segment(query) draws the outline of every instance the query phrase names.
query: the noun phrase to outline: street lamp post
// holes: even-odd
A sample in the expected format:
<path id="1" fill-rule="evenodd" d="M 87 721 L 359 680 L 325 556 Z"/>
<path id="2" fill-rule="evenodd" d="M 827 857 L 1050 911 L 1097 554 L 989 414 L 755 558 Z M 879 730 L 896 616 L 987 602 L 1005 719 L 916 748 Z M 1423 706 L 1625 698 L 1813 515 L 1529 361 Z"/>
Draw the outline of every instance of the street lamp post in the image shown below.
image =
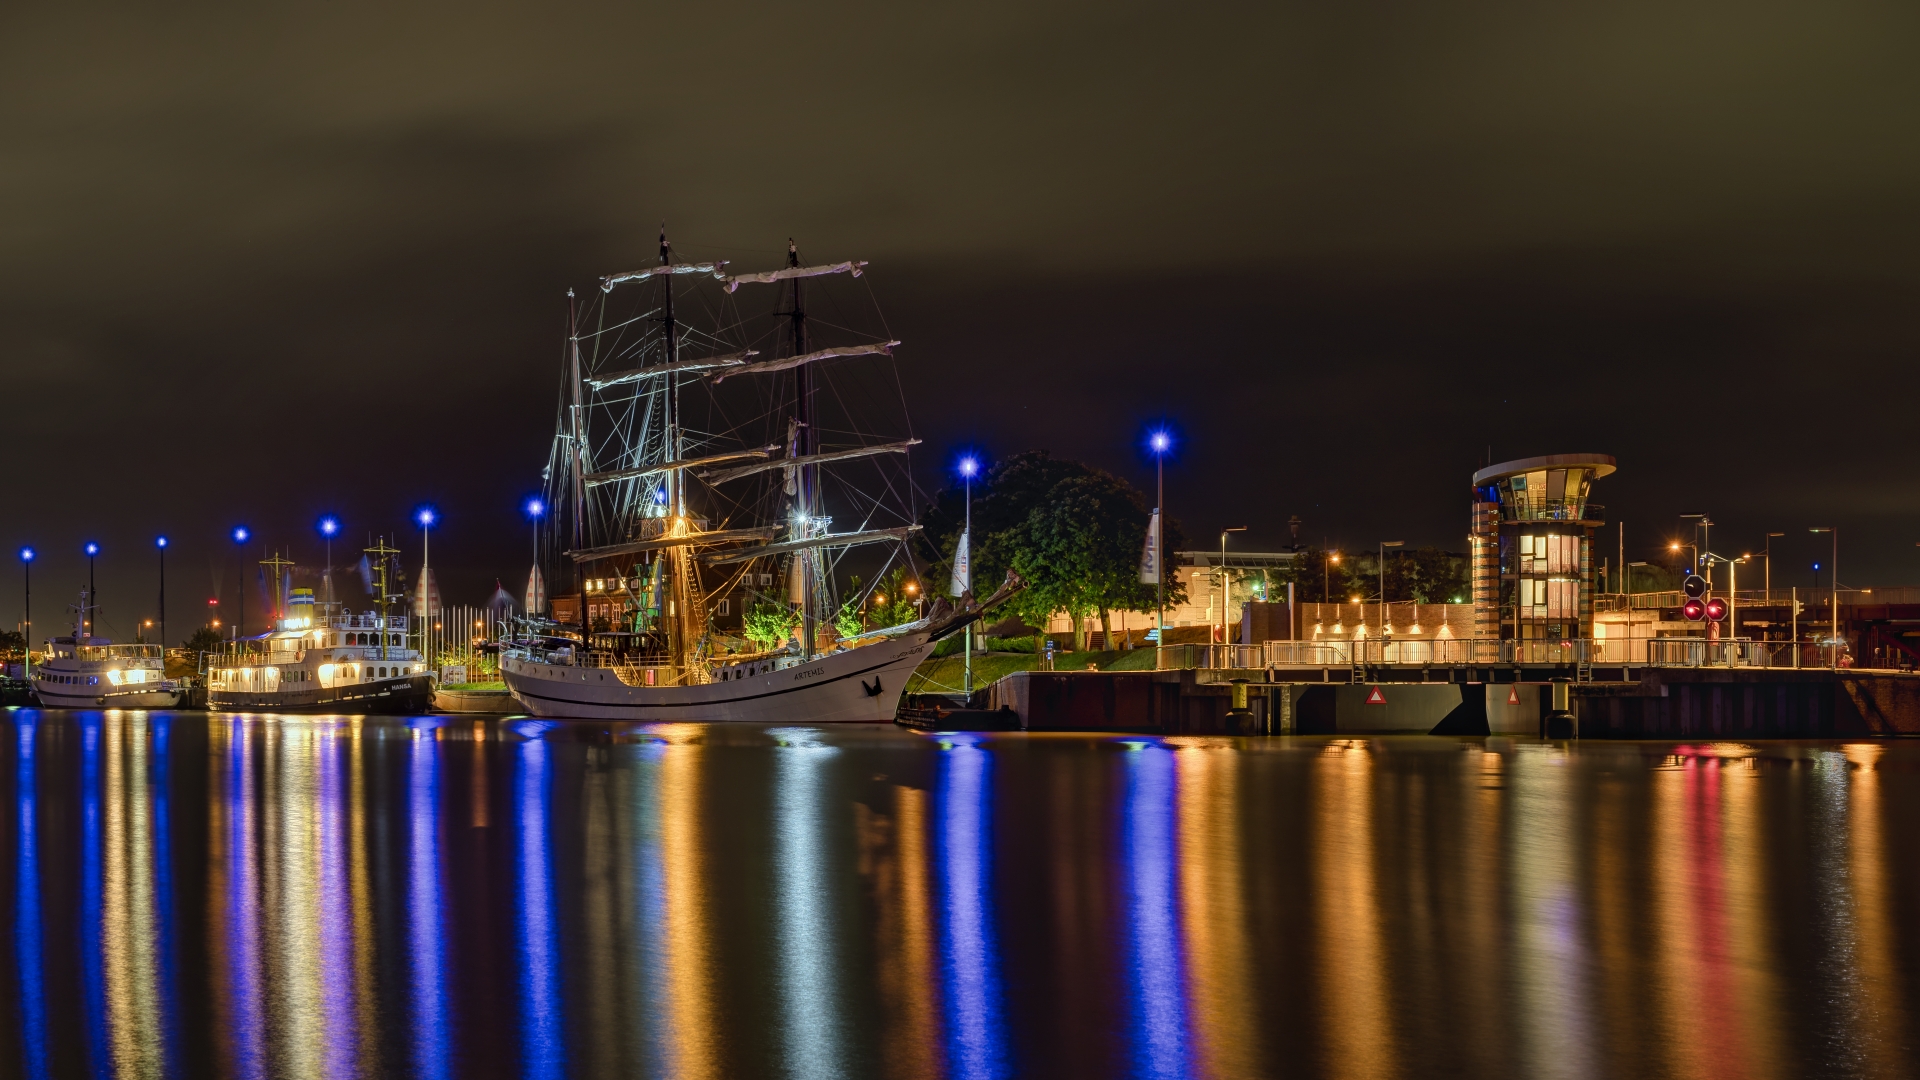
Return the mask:
<path id="1" fill-rule="evenodd" d="M 1221 645 L 1229 644 L 1229 636 L 1227 626 L 1227 610 L 1230 597 L 1230 579 L 1226 564 L 1226 550 L 1227 534 L 1236 532 L 1247 531 L 1247 526 L 1223 528 L 1221 535 L 1221 560 L 1219 569 L 1221 588 L 1220 616 L 1221 620 Z"/>
<path id="2" fill-rule="evenodd" d="M 1166 520 L 1164 506 L 1164 458 L 1170 447 L 1170 436 L 1164 431 L 1156 431 L 1149 437 L 1149 445 L 1156 459 L 1156 506 L 1154 512 L 1158 525 L 1154 539 L 1155 547 L 1153 564 L 1156 572 L 1156 669 L 1165 646 L 1164 635 L 1164 581 L 1166 570 L 1164 557 Z"/>
<path id="3" fill-rule="evenodd" d="M 31 680 L 31 629 L 30 606 L 30 567 L 36 554 L 32 547 L 23 547 L 19 553 L 23 566 L 23 679 Z"/>
<path id="4" fill-rule="evenodd" d="M 81 615 L 85 632 L 90 638 L 98 615 L 97 591 L 95 585 L 95 559 L 100 548 L 96 542 L 88 542 L 84 548 L 89 560 L 89 586 L 87 600 L 83 605 Z M 90 618 L 89 611 L 93 613 Z"/>
<path id="5" fill-rule="evenodd" d="M 965 520 L 963 536 L 967 549 L 967 562 L 965 568 L 965 580 L 961 581 L 963 591 L 971 592 L 971 481 L 978 469 L 977 460 L 970 455 L 961 460 L 959 468 L 962 475 L 965 494 Z M 970 708 L 973 690 L 972 667 L 971 661 L 974 648 L 973 621 L 969 621 L 964 629 L 964 663 L 963 692 Z"/>
<path id="6" fill-rule="evenodd" d="M 1832 553 L 1829 566 L 1831 609 L 1830 613 L 1832 648 L 1830 667 L 1838 668 L 1840 639 L 1838 628 L 1839 620 L 1837 558 L 1838 532 L 1837 526 L 1809 528 L 1812 534 L 1830 533 L 1832 537 Z"/>
<path id="7" fill-rule="evenodd" d="M 539 598 L 534 587 L 536 580 L 539 576 L 539 556 L 538 535 L 539 523 L 546 510 L 544 502 L 538 498 L 530 498 L 524 507 L 531 526 L 532 548 L 532 567 L 526 596 L 527 610 L 526 614 L 529 619 L 536 617 L 537 612 L 533 609 Z M 657 605 L 657 597 L 652 602 Z"/>
<path id="8" fill-rule="evenodd" d="M 1394 541 L 1381 541 L 1379 567 L 1381 609 L 1382 658 L 1384 663 L 1384 651 L 1385 637 L 1390 627 L 1388 618 L 1387 597 L 1385 585 L 1385 560 L 1384 555 L 1386 548 L 1404 546 L 1405 541 L 1398 540 Z"/>
<path id="9" fill-rule="evenodd" d="M 430 665 L 433 661 L 433 654 L 429 646 L 429 629 L 434 616 L 432 606 L 433 594 L 429 555 L 429 540 L 430 528 L 437 520 L 435 512 L 428 506 L 417 510 L 415 517 L 422 530 L 423 556 L 423 568 L 419 586 L 420 592 L 421 622 L 420 632 L 421 650 Z"/>
<path id="10" fill-rule="evenodd" d="M 1323 554 L 1323 588 L 1322 603 L 1331 603 L 1330 586 L 1330 565 L 1339 563 L 1340 557 L 1337 552 L 1328 552 Z"/>
<path id="11" fill-rule="evenodd" d="M 160 643 L 164 652 L 166 644 L 166 634 L 165 555 L 168 544 L 168 538 L 163 535 L 156 538 L 156 542 L 159 558 L 159 607 Z"/>
<path id="12" fill-rule="evenodd" d="M 233 627 L 236 652 L 240 651 L 244 634 L 245 558 L 243 553 L 240 579 L 237 585 L 238 605 L 237 618 Z M 245 544 L 250 537 L 250 532 L 245 526 L 234 527 L 231 535 L 237 546 Z"/>
<path id="13" fill-rule="evenodd" d="M 323 573 L 326 609 L 330 615 L 333 602 L 331 582 L 331 542 L 338 530 L 339 524 L 336 518 L 330 515 L 319 520 L 318 527 L 323 536 L 325 544 L 326 565 Z"/>

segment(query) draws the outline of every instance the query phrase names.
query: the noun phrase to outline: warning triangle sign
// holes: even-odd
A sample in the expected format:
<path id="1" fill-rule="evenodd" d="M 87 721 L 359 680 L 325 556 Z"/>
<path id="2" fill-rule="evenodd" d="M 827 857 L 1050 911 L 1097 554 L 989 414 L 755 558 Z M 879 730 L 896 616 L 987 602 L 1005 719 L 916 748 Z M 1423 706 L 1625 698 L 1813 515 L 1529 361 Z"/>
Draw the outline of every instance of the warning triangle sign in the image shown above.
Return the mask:
<path id="1" fill-rule="evenodd" d="M 1380 687 L 1376 685 L 1371 687 L 1365 702 L 1367 704 L 1386 704 L 1386 700 Z"/>
<path id="2" fill-rule="evenodd" d="M 1510 686 L 1509 693 L 1507 700 L 1507 704 L 1512 705 L 1519 705 L 1520 701 L 1517 692 L 1517 687 Z"/>

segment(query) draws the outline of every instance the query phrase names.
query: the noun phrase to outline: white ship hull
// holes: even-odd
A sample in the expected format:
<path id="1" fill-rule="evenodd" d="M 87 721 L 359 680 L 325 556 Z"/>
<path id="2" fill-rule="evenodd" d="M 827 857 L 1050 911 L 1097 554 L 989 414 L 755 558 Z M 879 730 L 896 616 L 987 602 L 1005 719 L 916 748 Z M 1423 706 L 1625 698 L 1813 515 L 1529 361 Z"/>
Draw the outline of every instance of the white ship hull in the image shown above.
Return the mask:
<path id="1" fill-rule="evenodd" d="M 35 695 L 42 707 L 70 709 L 169 709 L 177 706 L 184 695 L 177 689 L 148 689 L 137 691 L 117 691 L 110 693 L 98 693 L 112 688 L 100 686 L 55 687 L 36 683 Z"/>
<path id="2" fill-rule="evenodd" d="M 908 677 L 929 652 L 928 633 L 920 632 L 820 657 L 809 663 L 699 685 L 683 686 L 629 685 L 612 669 L 549 663 L 504 655 L 500 670 L 512 694 L 530 714 L 544 718 L 644 722 L 678 721 L 709 723 L 892 723 Z"/>

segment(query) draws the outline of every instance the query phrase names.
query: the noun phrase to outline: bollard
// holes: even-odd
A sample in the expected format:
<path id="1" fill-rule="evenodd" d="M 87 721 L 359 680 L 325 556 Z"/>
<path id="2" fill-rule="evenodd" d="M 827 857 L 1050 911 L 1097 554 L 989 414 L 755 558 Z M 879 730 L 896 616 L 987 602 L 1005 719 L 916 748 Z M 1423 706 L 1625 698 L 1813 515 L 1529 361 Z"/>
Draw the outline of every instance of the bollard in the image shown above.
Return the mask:
<path id="1" fill-rule="evenodd" d="M 1571 679 L 1557 678 L 1550 681 L 1552 710 L 1545 719 L 1545 737 L 1552 739 L 1567 739 L 1578 738 L 1578 720 L 1571 710 Z"/>
<path id="2" fill-rule="evenodd" d="M 1248 680 L 1243 678 L 1231 679 L 1231 707 L 1226 714 L 1228 721 L 1236 721 L 1243 726 L 1254 718 L 1248 703 Z"/>

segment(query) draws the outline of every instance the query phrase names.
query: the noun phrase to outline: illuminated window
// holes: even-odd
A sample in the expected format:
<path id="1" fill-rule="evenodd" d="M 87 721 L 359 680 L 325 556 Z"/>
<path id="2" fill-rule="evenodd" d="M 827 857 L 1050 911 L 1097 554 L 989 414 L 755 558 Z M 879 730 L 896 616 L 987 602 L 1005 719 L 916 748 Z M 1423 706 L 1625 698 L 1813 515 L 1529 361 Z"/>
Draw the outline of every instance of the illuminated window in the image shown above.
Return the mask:
<path id="1" fill-rule="evenodd" d="M 715 609 L 715 614 L 722 616 L 726 616 L 730 614 L 730 599 L 722 599 L 717 602 Z"/>

